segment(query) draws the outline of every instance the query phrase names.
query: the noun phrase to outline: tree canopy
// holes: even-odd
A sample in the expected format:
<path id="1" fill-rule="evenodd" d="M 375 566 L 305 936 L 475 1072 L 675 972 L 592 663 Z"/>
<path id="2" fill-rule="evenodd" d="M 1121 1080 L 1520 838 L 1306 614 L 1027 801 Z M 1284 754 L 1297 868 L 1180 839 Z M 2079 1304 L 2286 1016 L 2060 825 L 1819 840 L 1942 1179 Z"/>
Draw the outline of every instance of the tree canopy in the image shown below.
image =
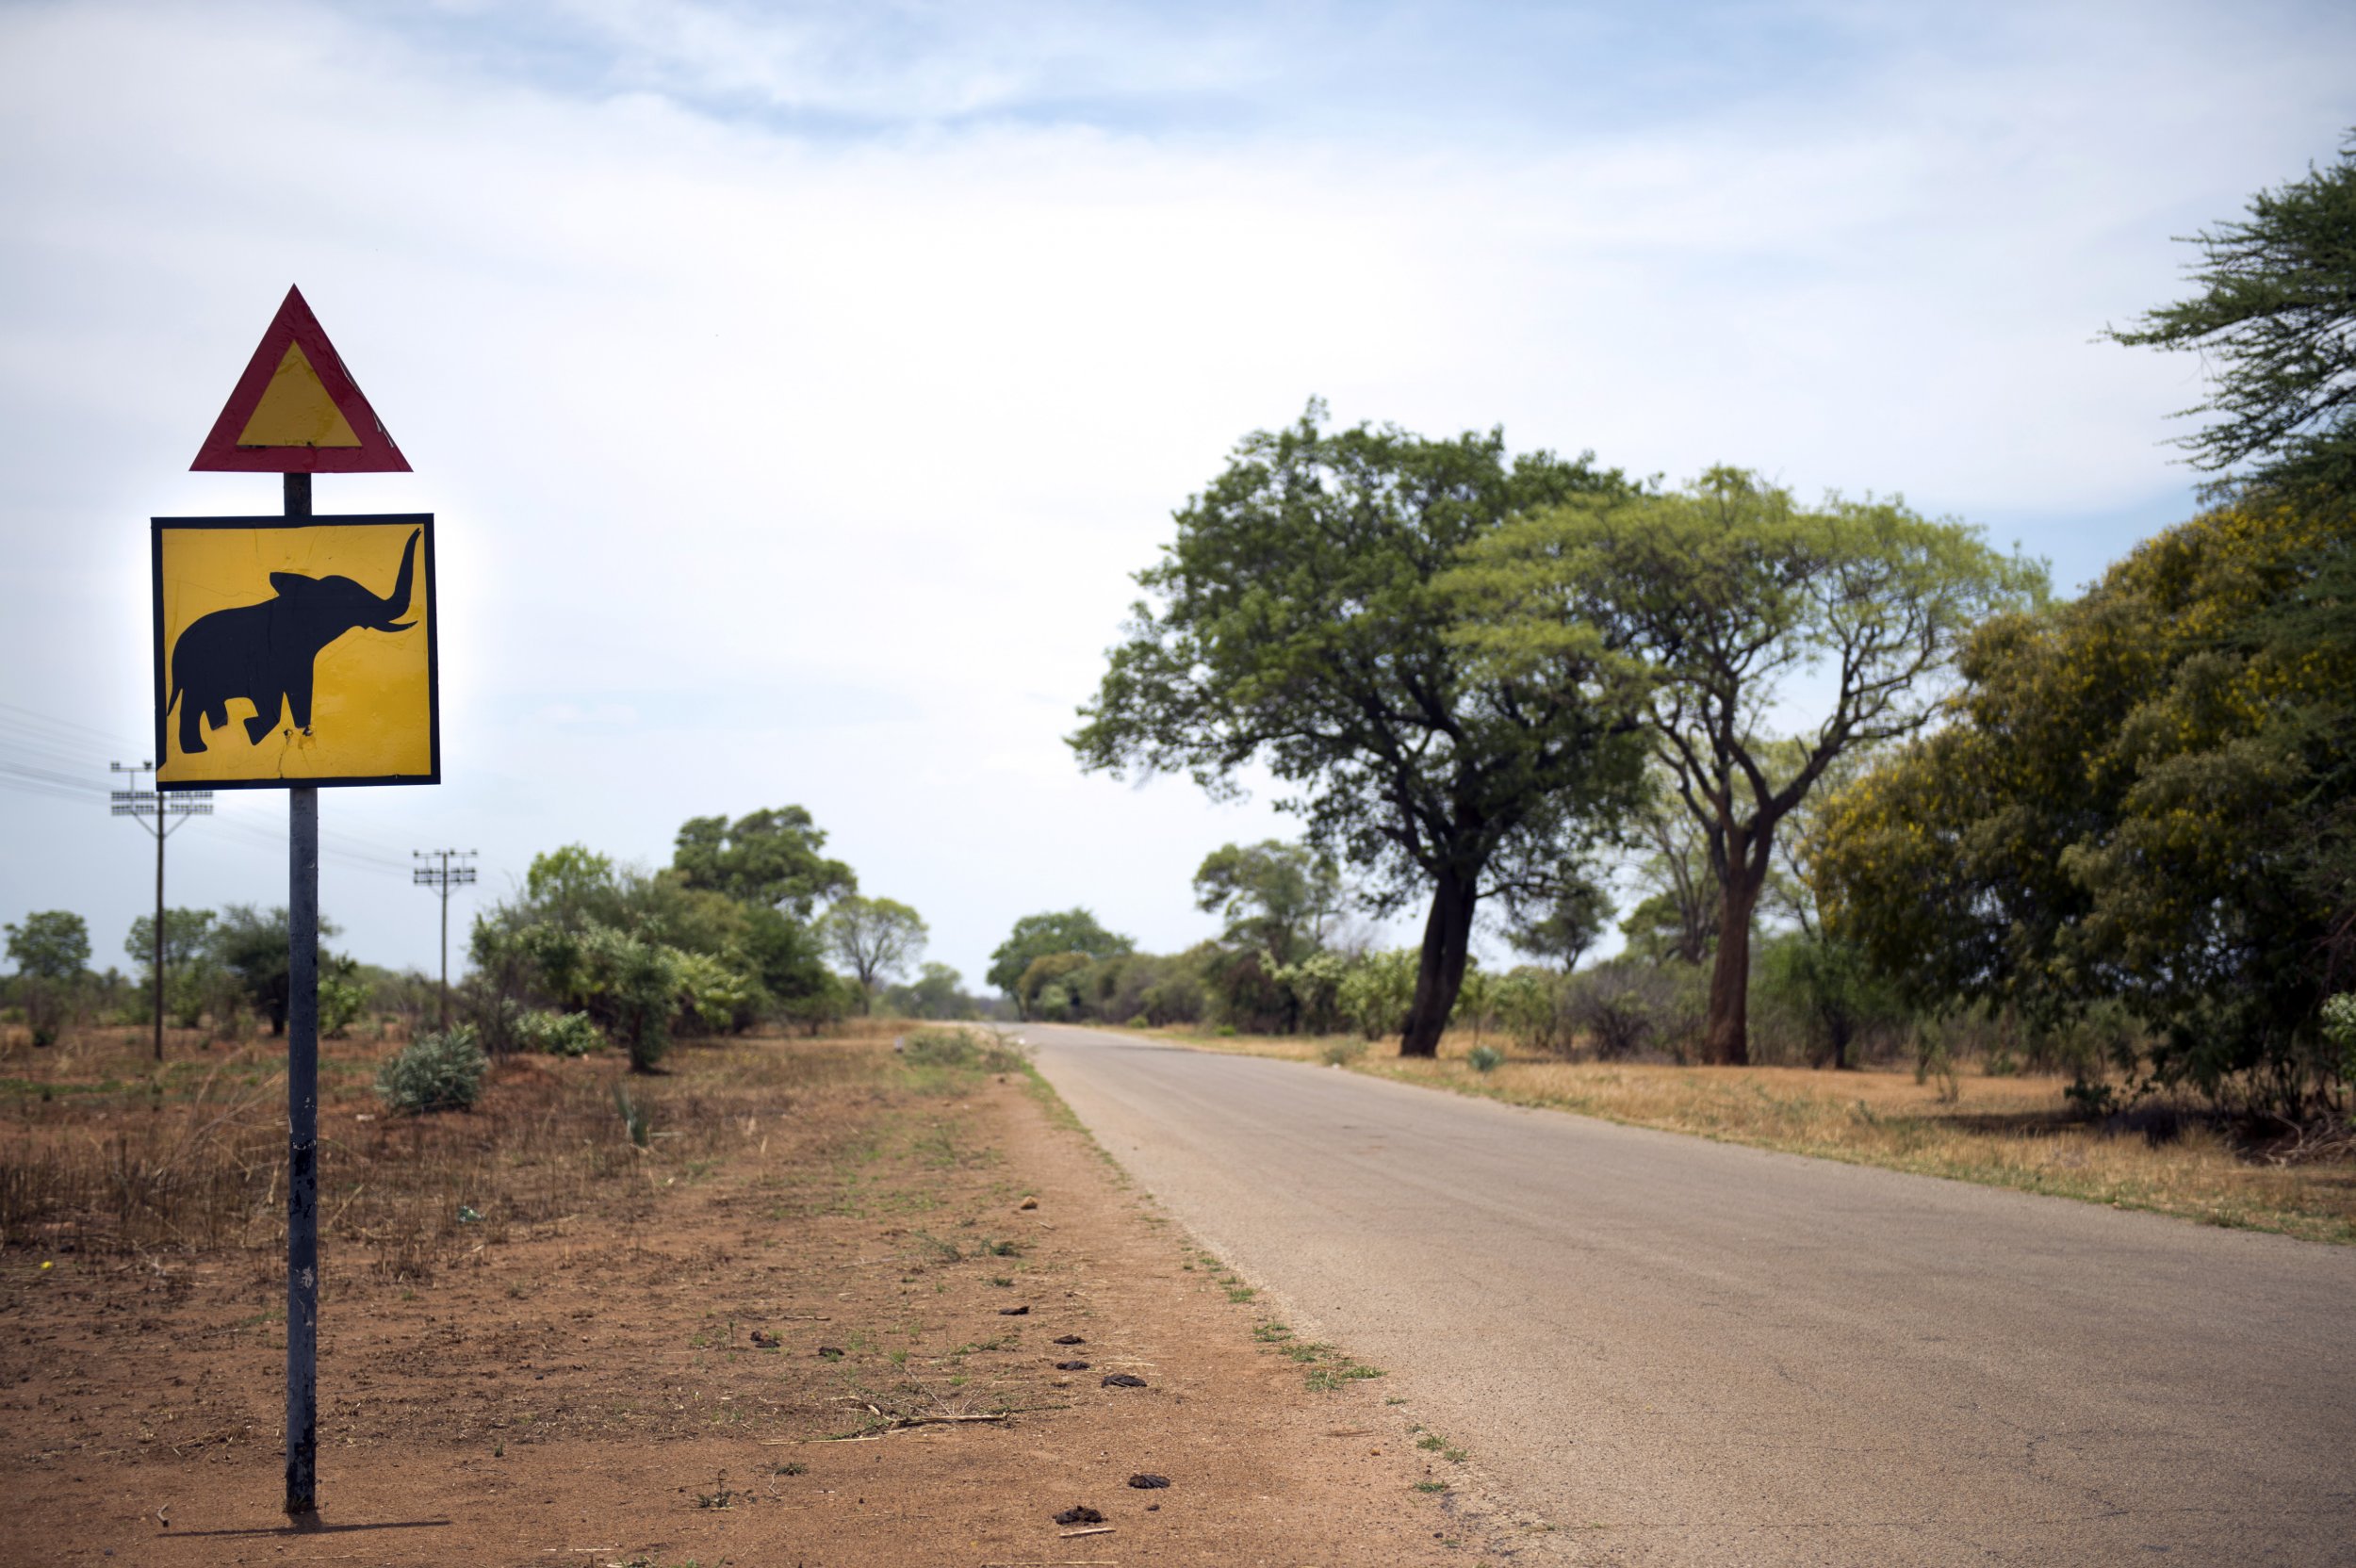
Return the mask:
<path id="1" fill-rule="evenodd" d="M 689 888 L 716 891 L 744 904 L 784 907 L 797 919 L 808 919 L 818 905 L 857 890 L 857 876 L 845 863 L 822 856 L 826 838 L 805 807 L 756 810 L 730 823 L 721 815 L 690 819 L 678 833 L 673 865 Z"/>
<path id="2" fill-rule="evenodd" d="M 1999 617 L 1973 633 L 1964 653 L 1956 722 L 1917 742 L 1830 802 L 1811 857 L 1828 933 L 1855 943 L 1922 1000 L 1959 996 L 2010 1004 L 2050 1021 L 2115 997 L 2155 1032 L 2153 1076 L 2215 1091 L 2231 1076 L 2255 1074 L 2275 1102 L 2296 1106 L 2331 1075 L 2319 1031 L 2323 997 L 2356 981 L 2356 545 L 2342 523 L 2280 503 L 2209 513 L 2148 541 L 2079 601 Z"/>
<path id="3" fill-rule="evenodd" d="M 1225 941 L 1266 952 L 1276 965 L 1289 964 L 1322 946 L 1329 926 L 1339 907 L 1343 890 L 1339 870 L 1331 858 L 1306 846 L 1271 840 L 1249 846 L 1227 844 L 1206 856 L 1194 876 L 1193 887 L 1199 909 L 1226 917 Z"/>
<path id="4" fill-rule="evenodd" d="M 819 922 L 820 932 L 833 953 L 851 968 L 859 983 L 862 1013 L 871 1005 L 874 991 L 881 980 L 901 972 L 923 953 L 928 939 L 928 927 L 914 908 L 892 900 L 850 894 L 837 900 Z"/>
<path id="5" fill-rule="evenodd" d="M 2224 475 L 2243 466 L 2242 482 L 2300 495 L 2310 506 L 2320 498 L 2356 496 L 2356 132 L 2334 164 L 2251 199 L 2247 221 L 2227 222 L 2191 237 L 2203 259 L 2190 273 L 2202 289 L 2196 297 L 2150 311 L 2133 330 L 2108 332 L 2119 343 L 2200 352 L 2212 377 L 2212 396 L 2184 415 L 2217 415 L 2215 422 L 2181 441 L 2198 466 Z"/>
<path id="6" fill-rule="evenodd" d="M 1288 791 L 1277 805 L 1304 818 L 1309 843 L 1350 866 L 1378 911 L 1430 899 L 1415 995 L 1402 1034 L 1403 1054 L 1432 1054 L 1461 986 L 1478 900 L 1576 860 L 1575 844 L 1632 784 L 1640 765 L 1628 723 L 1593 701 L 1593 659 L 1557 658 L 1542 675 L 1479 673 L 1454 636 L 1461 611 L 1432 586 L 1465 546 L 1498 530 L 1508 517 L 1580 497 L 1630 494 L 1620 472 L 1539 451 L 1508 458 L 1501 431 L 1429 440 L 1392 427 L 1327 431 L 1316 401 L 1293 427 L 1246 436 L 1222 474 L 1175 514 L 1175 537 L 1137 579 L 1144 593 L 1071 743 L 1087 770 L 1186 773 L 1217 799 L 1237 796 L 1244 768 L 1264 765 Z"/>
<path id="7" fill-rule="evenodd" d="M 1017 920 L 1008 938 L 994 950 L 986 981 L 1019 1001 L 1022 978 L 1037 959 L 1068 954 L 1104 957 L 1133 952 L 1135 943 L 1128 938 L 1106 930 L 1085 906 L 1068 910 L 1030 915 Z"/>
<path id="8" fill-rule="evenodd" d="M 1584 874 L 1572 874 L 1546 896 L 1518 903 L 1507 929 L 1507 938 L 1516 951 L 1558 964 L 1565 974 L 1571 972 L 1600 938 L 1613 907 L 1610 893 L 1603 886 Z"/>
<path id="9" fill-rule="evenodd" d="M 1576 497 L 1513 521 L 1474 545 L 1445 587 L 1470 612 L 1456 638 L 1497 670 L 1534 680 L 1565 660 L 1601 662 L 1612 698 L 1641 715 L 1678 802 L 1700 828 L 1720 898 L 1704 1049 L 1721 1062 L 1746 1061 L 1750 941 L 1755 913 L 1772 866 L 1775 829 L 1842 751 L 1913 732 L 1935 712 L 1941 676 L 1964 634 L 1984 616 L 2043 593 L 2042 569 L 1989 550 L 1972 528 L 1922 518 L 1895 501 L 1828 499 L 1812 510 L 1744 470 L 1719 467 L 1678 492 L 1606 492 Z M 1821 719 L 1792 745 L 1777 727 L 1802 678 L 1824 682 Z M 1595 677 L 1583 674 L 1574 694 L 1585 702 Z"/>
<path id="10" fill-rule="evenodd" d="M 272 1035 L 284 1034 L 287 1019 L 291 989 L 288 911 L 281 906 L 264 911 L 252 905 L 234 904 L 223 906 L 208 935 L 211 957 L 236 975 L 250 1003 L 269 1021 Z M 322 950 L 319 957 L 322 975 L 349 966 L 349 962 Z M 317 922 L 320 939 L 337 935 L 339 928 L 323 915 Z"/>
<path id="11" fill-rule="evenodd" d="M 73 911 L 57 910 L 28 912 L 22 924 L 11 923 L 5 926 L 8 955 L 21 975 L 46 980 L 71 980 L 85 972 L 91 953 L 86 922 Z"/>
<path id="12" fill-rule="evenodd" d="M 168 907 L 165 911 L 163 958 L 168 976 L 206 955 L 215 912 L 209 910 Z M 151 971 L 155 960 L 155 920 L 152 914 L 142 914 L 134 918 L 124 943 L 126 954 Z"/>

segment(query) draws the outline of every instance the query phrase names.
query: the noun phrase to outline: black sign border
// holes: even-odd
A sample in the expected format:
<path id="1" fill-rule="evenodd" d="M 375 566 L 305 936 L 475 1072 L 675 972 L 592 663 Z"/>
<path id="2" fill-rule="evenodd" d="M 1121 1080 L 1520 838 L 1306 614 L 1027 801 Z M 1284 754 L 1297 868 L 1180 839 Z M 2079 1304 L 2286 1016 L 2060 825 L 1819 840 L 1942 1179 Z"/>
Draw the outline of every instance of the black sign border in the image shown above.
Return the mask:
<path id="1" fill-rule="evenodd" d="M 439 717 L 438 626 L 434 514 L 385 514 L 291 516 L 281 514 L 232 517 L 151 517 L 151 563 L 155 760 L 159 769 L 168 760 L 168 687 L 163 590 L 163 544 L 165 530 L 254 530 L 358 526 L 407 526 L 421 531 L 428 639 L 429 771 L 423 775 L 164 781 L 158 777 L 155 786 L 160 792 L 408 785 L 438 785 L 442 781 Z"/>

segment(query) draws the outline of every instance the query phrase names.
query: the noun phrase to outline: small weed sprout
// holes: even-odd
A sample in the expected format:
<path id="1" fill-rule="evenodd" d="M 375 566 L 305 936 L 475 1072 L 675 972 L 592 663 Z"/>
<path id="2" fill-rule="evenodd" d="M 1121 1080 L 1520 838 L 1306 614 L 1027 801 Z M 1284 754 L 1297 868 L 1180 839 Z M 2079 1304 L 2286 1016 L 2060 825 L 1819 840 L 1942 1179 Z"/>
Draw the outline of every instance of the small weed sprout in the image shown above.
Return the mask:
<path id="1" fill-rule="evenodd" d="M 1367 1050 L 1367 1043 L 1361 1039 L 1345 1037 L 1329 1041 L 1320 1049 L 1319 1059 L 1328 1067 L 1345 1067 L 1364 1056 Z"/>
<path id="2" fill-rule="evenodd" d="M 481 1096 L 488 1064 L 471 1026 L 460 1025 L 450 1030 L 422 1034 L 384 1061 L 376 1077 L 376 1092 L 395 1110 L 415 1115 L 470 1108 Z"/>
<path id="3" fill-rule="evenodd" d="M 1468 1054 L 1468 1062 L 1476 1071 L 1484 1074 L 1494 1071 L 1505 1059 L 1503 1052 L 1493 1046 L 1484 1044 L 1474 1047 Z"/>
<path id="4" fill-rule="evenodd" d="M 631 1143 L 639 1149 L 648 1148 L 650 1139 L 650 1112 L 646 1106 L 637 1102 L 621 1083 L 616 1082 L 614 1088 L 615 1105 Z"/>

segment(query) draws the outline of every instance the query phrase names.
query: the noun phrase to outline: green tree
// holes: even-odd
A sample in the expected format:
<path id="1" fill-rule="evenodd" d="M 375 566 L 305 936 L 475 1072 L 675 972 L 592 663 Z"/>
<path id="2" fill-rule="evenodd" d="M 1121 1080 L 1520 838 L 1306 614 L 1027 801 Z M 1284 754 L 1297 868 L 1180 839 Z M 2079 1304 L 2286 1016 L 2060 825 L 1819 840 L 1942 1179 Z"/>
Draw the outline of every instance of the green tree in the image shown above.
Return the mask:
<path id="1" fill-rule="evenodd" d="M 1291 964 L 1319 949 L 1341 901 L 1341 874 L 1331 858 L 1309 847 L 1270 840 L 1250 847 L 1227 844 L 1206 856 L 1194 876 L 1193 887 L 1199 909 L 1226 917 L 1225 941 L 1267 952 L 1277 966 Z"/>
<path id="2" fill-rule="evenodd" d="M 1021 1004 L 1021 980 L 1036 959 L 1055 955 L 1078 954 L 1099 958 L 1134 951 L 1132 939 L 1106 930 L 1085 906 L 1069 910 L 1031 915 L 1017 920 L 1008 938 L 994 950 L 986 981 Z"/>
<path id="3" fill-rule="evenodd" d="M 578 931 L 593 924 L 618 925 L 628 923 L 631 890 L 612 859 L 579 844 L 569 844 L 535 856 L 526 874 L 525 902 L 531 906 L 532 919 Z"/>
<path id="4" fill-rule="evenodd" d="M 248 1004 L 270 1022 L 272 1035 L 284 1035 L 290 999 L 288 911 L 281 906 L 261 913 L 255 906 L 232 904 L 223 907 L 208 936 L 209 956 L 236 975 Z M 322 949 L 319 956 L 320 973 L 337 973 L 346 962 Z M 340 928 L 322 915 L 318 924 L 320 939 L 337 935 Z"/>
<path id="5" fill-rule="evenodd" d="M 873 994 L 880 980 L 900 972 L 923 953 L 929 937 L 925 923 L 914 908 L 892 900 L 851 894 L 838 899 L 820 921 L 820 932 L 834 955 L 851 969 L 859 984 L 861 1014 L 869 1011 Z"/>
<path id="6" fill-rule="evenodd" d="M 1804 931 L 1792 931 L 1771 940 L 1762 952 L 1762 978 L 1771 996 L 1794 1014 L 1811 1039 L 1811 1065 L 1841 1070 L 1856 1067 L 1854 1047 L 1859 1036 L 1871 1028 L 1904 1018 L 1904 1009 L 1888 980 L 1874 972 L 1864 952 L 1853 943 L 1821 939 Z"/>
<path id="7" fill-rule="evenodd" d="M 923 964 L 917 978 L 912 983 L 890 988 L 886 994 L 890 1005 L 904 1017 L 934 1020 L 948 1020 L 971 1016 L 970 1000 L 963 992 L 961 972 L 950 965 L 935 961 Z"/>
<path id="8" fill-rule="evenodd" d="M 2106 332 L 2117 342 L 2199 352 L 2212 378 L 2213 394 L 2183 416 L 2216 415 L 2218 421 L 2181 440 L 2197 466 L 2220 475 L 2248 464 L 2240 482 L 2290 494 L 2312 504 L 2356 496 L 2356 133 L 2334 164 L 2250 200 L 2248 221 L 2229 222 L 2191 237 L 2203 259 L 2190 273 L 2203 290 L 2194 298 L 2149 312 L 2134 330 Z M 2236 488 L 2230 478 L 2211 488 L 2219 499 Z"/>
<path id="9" fill-rule="evenodd" d="M 20 978 L 16 988 L 37 1048 L 51 1045 L 58 1038 L 69 1014 L 74 1010 L 74 992 L 86 976 L 90 951 L 86 924 L 80 916 L 68 910 L 28 912 L 22 925 L 7 924 L 7 950 Z"/>
<path id="10" fill-rule="evenodd" d="M 1643 802 L 1630 820 L 1636 851 L 1630 862 L 1638 896 L 1619 923 L 1631 954 L 1651 962 L 1674 961 L 1695 967 L 1710 962 L 1721 921 L 1721 890 L 1710 863 L 1707 836 L 1701 822 L 1686 808 L 1677 791 L 1673 775 L 1655 767 Z"/>
<path id="11" fill-rule="evenodd" d="M 811 996 L 826 995 L 831 1017 L 834 982 L 825 968 L 823 945 L 810 924 L 785 907 L 744 900 L 709 886 L 696 886 L 678 868 L 652 873 L 617 865 L 582 845 L 569 845 L 534 857 L 521 897 L 497 904 L 477 917 L 471 946 L 477 976 L 475 1016 L 486 1042 L 502 1054 L 519 1044 L 509 1026 L 520 1008 L 549 1004 L 590 1010 L 626 1042 L 638 1023 L 622 1026 L 589 999 L 582 966 L 600 934 L 628 939 L 668 954 L 676 985 L 673 1016 L 663 1026 L 744 1027 Z M 609 969 L 652 976 L 655 967 L 617 949 Z M 650 1016 L 655 983 L 647 978 L 632 1006 Z M 724 1003 L 729 1010 L 725 1020 L 712 1011 Z"/>
<path id="12" fill-rule="evenodd" d="M 1072 951 L 1042 955 L 1028 964 L 1011 991 L 1023 1017 L 1059 1021 L 1071 1016 L 1076 999 L 1074 982 L 1095 961 L 1085 952 Z"/>
<path id="13" fill-rule="evenodd" d="M 826 838 L 805 807 L 792 806 L 755 811 L 731 823 L 720 816 L 693 818 L 678 833 L 673 865 L 690 888 L 711 890 L 749 905 L 785 907 L 797 918 L 808 920 L 816 906 L 857 890 L 857 876 L 845 863 L 822 856 Z"/>
<path id="14" fill-rule="evenodd" d="M 164 987 L 168 1010 L 176 1017 L 187 1018 L 190 995 L 201 992 L 202 979 L 197 968 L 209 961 L 208 938 L 215 916 L 211 910 L 166 908 L 164 925 Z M 125 952 L 141 966 L 145 985 L 153 988 L 155 953 L 155 922 L 152 914 L 135 917 L 124 943 Z"/>
<path id="15" fill-rule="evenodd" d="M 1613 906 L 1609 890 L 1582 874 L 1573 874 L 1543 900 L 1514 903 L 1506 935 L 1516 951 L 1558 964 L 1567 975 L 1601 936 Z"/>
<path id="16" fill-rule="evenodd" d="M 7 953 L 21 976 L 52 981 L 73 981 L 86 973 L 91 951 L 86 923 L 80 916 L 68 910 L 28 912 L 22 925 L 7 924 Z"/>
<path id="17" fill-rule="evenodd" d="M 1812 512 L 1745 471 L 1718 467 L 1681 492 L 1582 496 L 1510 524 L 1476 546 L 1448 586 L 1481 616 L 1461 636 L 1505 672 L 1534 671 L 1565 654 L 1608 647 L 1685 809 L 1700 828 L 1721 898 L 1703 1044 L 1713 1060 L 1741 1064 L 1748 1059 L 1746 1015 L 1752 922 L 1772 868 L 1775 829 L 1843 750 L 1912 733 L 1928 721 L 1957 643 L 1976 621 L 2043 592 L 2042 569 L 1992 552 L 1970 527 L 1922 519 L 1895 502 L 1828 500 Z M 1830 686 L 1826 716 L 1795 745 L 1764 728 L 1798 677 L 1814 675 Z"/>
<path id="18" fill-rule="evenodd" d="M 815 927 L 775 907 L 747 909 L 744 951 L 750 968 L 771 998 L 791 1011 L 796 1004 L 818 999 L 830 1007 L 836 989 L 836 981 L 826 966 L 824 945 Z"/>
<path id="19" fill-rule="evenodd" d="M 2152 1077 L 2216 1094 L 2236 1080 L 2288 1115 L 2340 1094 L 2337 1064 L 2320 1037 L 2319 1004 L 2335 987 L 2333 944 L 2356 917 L 2356 539 L 2335 514 L 2275 502 L 2209 513 L 2148 541 L 2078 601 L 1991 620 L 1965 649 L 1955 721 L 1893 756 L 1830 801 L 1814 850 L 1814 871 L 1828 937 L 1854 942 L 1921 1003 L 1959 996 L 2015 1008 L 2047 1030 L 2110 998 L 2148 1027 Z"/>
<path id="20" fill-rule="evenodd" d="M 1239 795 L 1238 772 L 1257 761 L 1293 792 L 1277 804 L 1305 818 L 1309 843 L 1369 879 L 1363 896 L 1380 912 L 1429 898 L 1414 998 L 1402 1020 L 1402 1054 L 1433 1055 L 1461 985 L 1479 900 L 1530 878 L 1535 869 L 1578 861 L 1593 821 L 1631 786 L 1638 765 L 1625 718 L 1592 700 L 1598 649 L 1564 650 L 1542 672 L 1483 675 L 1454 638 L 1463 612 L 1432 583 L 1467 545 L 1497 531 L 1508 516 L 1579 497 L 1628 494 L 1620 473 L 1541 451 L 1508 460 L 1501 430 L 1430 441 L 1391 427 L 1323 431 L 1323 405 L 1314 401 L 1295 427 L 1246 436 L 1222 474 L 1176 514 L 1176 537 L 1137 580 L 1152 598 L 1139 602 L 1072 744 L 1087 770 L 1185 771 L 1217 799 Z"/>

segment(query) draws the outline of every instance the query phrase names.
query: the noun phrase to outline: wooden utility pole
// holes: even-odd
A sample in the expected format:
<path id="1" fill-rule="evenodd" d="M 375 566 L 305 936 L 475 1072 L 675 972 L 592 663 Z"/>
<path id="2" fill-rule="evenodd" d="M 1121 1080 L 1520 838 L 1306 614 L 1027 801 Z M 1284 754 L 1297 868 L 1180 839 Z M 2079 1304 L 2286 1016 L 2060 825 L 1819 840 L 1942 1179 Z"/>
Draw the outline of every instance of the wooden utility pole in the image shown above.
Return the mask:
<path id="1" fill-rule="evenodd" d="M 168 795 L 153 789 L 142 791 L 138 788 L 139 775 L 154 775 L 155 762 L 144 760 L 136 765 L 110 761 L 110 772 L 132 776 L 132 789 L 112 792 L 111 815 L 133 817 L 155 835 L 156 845 L 155 929 L 153 933 L 154 1021 L 154 1060 L 160 1065 L 165 1059 L 164 1032 L 166 1006 L 165 966 L 166 939 L 165 872 L 165 839 L 188 816 L 213 814 L 212 793 L 208 791 L 180 791 Z"/>
<path id="2" fill-rule="evenodd" d="M 470 865 L 451 865 L 452 857 L 471 860 L 479 852 L 471 850 L 446 849 L 432 851 L 413 851 L 413 858 L 421 860 L 438 860 L 438 865 L 418 866 L 414 872 L 414 883 L 437 889 L 441 906 L 441 962 L 439 1005 L 441 1029 L 450 1029 L 449 981 L 449 906 L 451 888 L 476 883 L 476 869 Z"/>

